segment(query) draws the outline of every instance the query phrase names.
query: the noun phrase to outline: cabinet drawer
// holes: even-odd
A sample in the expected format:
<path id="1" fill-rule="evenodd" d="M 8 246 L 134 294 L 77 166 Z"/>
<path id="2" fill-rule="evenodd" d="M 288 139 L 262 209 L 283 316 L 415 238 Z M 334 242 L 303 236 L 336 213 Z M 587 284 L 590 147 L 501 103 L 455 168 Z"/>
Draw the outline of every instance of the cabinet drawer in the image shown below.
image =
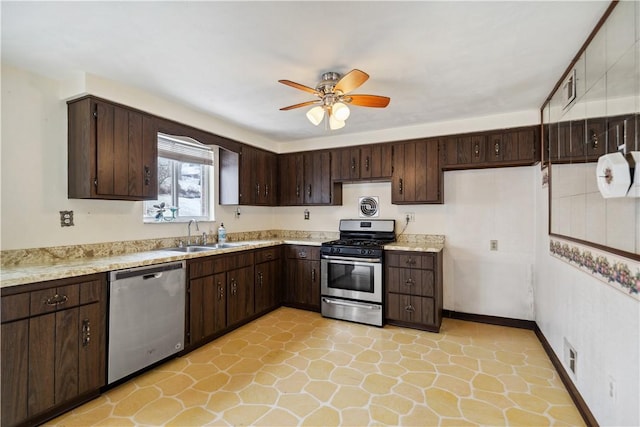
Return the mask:
<path id="1" fill-rule="evenodd" d="M 415 252 L 407 252 L 396 251 L 392 252 L 386 252 L 385 257 L 387 266 L 424 269 L 433 269 L 435 264 L 435 256 L 434 254 Z"/>
<path id="2" fill-rule="evenodd" d="M 387 300 L 387 319 L 426 325 L 432 325 L 435 321 L 435 306 L 433 298 L 392 293 L 388 293 Z"/>
<path id="3" fill-rule="evenodd" d="M 428 270 L 392 267 L 387 267 L 387 277 L 386 286 L 388 291 L 398 293 L 434 297 L 435 278 L 434 271 Z"/>
<path id="4" fill-rule="evenodd" d="M 196 260 L 192 260 L 188 261 L 188 270 L 189 278 L 194 278 L 211 275 L 214 273 L 214 263 L 215 257 L 207 257 L 207 258 Z"/>
<path id="5" fill-rule="evenodd" d="M 320 258 L 320 248 L 314 246 L 294 245 L 290 245 L 286 247 L 286 257 L 290 259 L 296 259 L 319 260 Z"/>
<path id="6" fill-rule="evenodd" d="M 9 296 L 3 296 L 1 299 L 1 320 L 3 323 L 9 321 L 28 317 L 30 310 L 30 293 L 23 293 Z"/>
<path id="7" fill-rule="evenodd" d="M 250 251 L 244 251 L 236 254 L 231 255 L 219 256 L 214 258 L 214 271 L 218 273 L 239 268 L 250 266 L 254 264 L 254 253 Z"/>
<path id="8" fill-rule="evenodd" d="M 256 264 L 277 259 L 279 259 L 281 255 L 280 254 L 280 246 L 271 248 L 261 249 L 256 250 L 255 255 L 255 262 Z"/>
<path id="9" fill-rule="evenodd" d="M 64 286 L 35 291 L 31 292 L 30 299 L 30 315 L 35 315 L 52 312 L 58 310 L 65 309 L 79 305 L 80 295 L 79 284 L 75 284 L 73 285 Z"/>

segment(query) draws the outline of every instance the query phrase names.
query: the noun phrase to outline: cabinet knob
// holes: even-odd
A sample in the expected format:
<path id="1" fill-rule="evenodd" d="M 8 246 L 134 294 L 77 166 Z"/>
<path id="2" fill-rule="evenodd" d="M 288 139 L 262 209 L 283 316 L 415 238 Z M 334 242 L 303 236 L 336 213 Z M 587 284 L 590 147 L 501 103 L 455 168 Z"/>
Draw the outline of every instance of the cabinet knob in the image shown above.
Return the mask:
<path id="1" fill-rule="evenodd" d="M 356 162 L 355 158 L 352 158 L 352 162 L 351 167 L 352 171 L 355 171 L 356 167 Z"/>
<path id="2" fill-rule="evenodd" d="M 497 140 L 494 145 L 494 151 L 496 156 L 499 156 L 500 152 L 500 144 Z"/>

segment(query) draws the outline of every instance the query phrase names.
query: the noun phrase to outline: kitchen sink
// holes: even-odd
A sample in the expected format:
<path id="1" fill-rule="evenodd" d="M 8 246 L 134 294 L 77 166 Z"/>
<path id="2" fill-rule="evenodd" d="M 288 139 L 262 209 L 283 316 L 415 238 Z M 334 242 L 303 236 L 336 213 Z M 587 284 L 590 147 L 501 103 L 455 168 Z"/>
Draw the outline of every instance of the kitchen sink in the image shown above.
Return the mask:
<path id="1" fill-rule="evenodd" d="M 211 251 L 217 249 L 216 247 L 210 246 L 188 246 L 186 247 L 178 247 L 162 249 L 163 250 L 178 252 L 189 253 L 198 252 Z"/>
<path id="2" fill-rule="evenodd" d="M 197 245 L 182 247 L 177 247 L 162 249 L 164 250 L 177 252 L 188 253 L 200 252 L 211 251 L 219 249 L 232 248 L 246 246 L 252 244 L 249 242 L 227 242 L 223 244 Z"/>

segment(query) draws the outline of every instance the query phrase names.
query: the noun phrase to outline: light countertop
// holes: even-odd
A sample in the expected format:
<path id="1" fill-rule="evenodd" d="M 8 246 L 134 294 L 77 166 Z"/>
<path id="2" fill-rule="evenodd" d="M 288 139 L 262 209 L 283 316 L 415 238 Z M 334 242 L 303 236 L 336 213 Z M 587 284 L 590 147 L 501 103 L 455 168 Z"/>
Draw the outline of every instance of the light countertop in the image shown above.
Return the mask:
<path id="1" fill-rule="evenodd" d="M 161 249 L 114 256 L 98 257 L 69 260 L 60 260 L 48 263 L 22 265 L 3 267 L 0 273 L 0 288 L 44 281 L 106 272 L 116 270 L 209 256 L 268 247 L 283 244 L 319 246 L 328 239 L 308 238 L 297 238 L 293 239 L 274 239 L 247 241 L 244 246 L 216 249 L 208 251 L 185 253 Z M 385 250 L 397 250 L 431 252 L 441 252 L 444 244 L 423 242 L 397 242 L 383 246 Z"/>

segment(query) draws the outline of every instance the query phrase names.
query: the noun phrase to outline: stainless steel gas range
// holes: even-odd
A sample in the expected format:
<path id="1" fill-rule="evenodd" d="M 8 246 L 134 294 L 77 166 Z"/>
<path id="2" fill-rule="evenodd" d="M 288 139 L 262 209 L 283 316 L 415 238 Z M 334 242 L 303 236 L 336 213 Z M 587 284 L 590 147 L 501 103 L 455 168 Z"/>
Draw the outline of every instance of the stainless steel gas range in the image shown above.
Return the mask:
<path id="1" fill-rule="evenodd" d="M 378 326 L 382 326 L 384 317 L 383 302 L 384 298 L 383 261 L 383 244 L 395 241 L 395 220 L 381 219 L 342 219 L 339 227 L 340 239 L 321 244 L 321 312 L 323 316 Z"/>

